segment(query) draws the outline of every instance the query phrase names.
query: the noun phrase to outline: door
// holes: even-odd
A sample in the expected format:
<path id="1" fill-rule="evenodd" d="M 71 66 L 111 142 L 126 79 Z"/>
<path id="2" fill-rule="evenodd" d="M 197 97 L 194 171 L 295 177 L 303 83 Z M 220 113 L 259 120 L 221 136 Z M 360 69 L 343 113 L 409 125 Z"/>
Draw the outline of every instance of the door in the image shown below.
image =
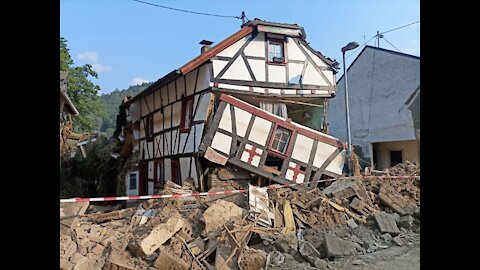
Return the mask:
<path id="1" fill-rule="evenodd" d="M 402 151 L 394 150 L 396 151 L 390 151 L 390 167 L 392 167 L 398 164 L 403 162 L 403 156 Z"/>
<path id="2" fill-rule="evenodd" d="M 180 185 L 182 185 L 181 180 L 180 171 L 180 167 L 178 159 L 172 159 L 171 162 L 171 173 L 172 181 L 177 184 Z"/>
<path id="3" fill-rule="evenodd" d="M 148 189 L 147 191 L 148 185 L 147 187 L 148 173 L 148 164 L 145 162 L 140 162 L 139 165 L 139 184 L 138 182 L 139 190 L 139 194 L 140 196 L 145 195 L 147 195 Z"/>

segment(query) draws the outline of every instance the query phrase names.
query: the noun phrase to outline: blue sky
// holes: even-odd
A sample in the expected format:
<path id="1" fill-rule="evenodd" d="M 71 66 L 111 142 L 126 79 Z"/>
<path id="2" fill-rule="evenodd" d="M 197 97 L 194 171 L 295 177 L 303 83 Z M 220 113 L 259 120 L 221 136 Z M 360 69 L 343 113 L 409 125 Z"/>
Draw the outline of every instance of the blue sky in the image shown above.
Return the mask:
<path id="1" fill-rule="evenodd" d="M 169 10 L 147 5 L 130 0 L 60 0 L 60 34 L 67 39 L 69 49 L 75 65 L 92 64 L 99 76 L 93 81 L 101 87 L 101 93 L 107 93 L 117 89 L 125 89 L 132 85 L 147 81 L 155 81 L 198 55 L 201 47 L 198 43 L 204 39 L 213 41 L 215 45 L 239 29 L 242 21 L 235 19 L 196 15 Z M 155 4 L 200 12 L 234 16 L 239 16 L 244 10 L 248 19 L 258 18 L 275 22 L 296 23 L 304 27 L 311 46 L 325 55 L 340 62 L 342 59 L 341 48 L 351 41 L 355 41 L 362 45 L 376 34 L 377 30 L 382 32 L 420 20 L 420 0 L 385 1 L 381 0 L 339 0 L 335 1 L 313 0 L 298 0 L 294 1 L 272 0 L 255 1 L 225 0 L 143 0 Z M 413 25 L 385 34 L 385 38 L 402 52 L 420 56 L 420 22 Z M 380 47 L 395 50 L 388 42 L 380 38 Z M 360 50 L 347 58 L 347 66 L 352 62 Z M 375 46 L 375 38 L 367 44 Z M 341 69 L 337 78 L 342 74 Z"/>

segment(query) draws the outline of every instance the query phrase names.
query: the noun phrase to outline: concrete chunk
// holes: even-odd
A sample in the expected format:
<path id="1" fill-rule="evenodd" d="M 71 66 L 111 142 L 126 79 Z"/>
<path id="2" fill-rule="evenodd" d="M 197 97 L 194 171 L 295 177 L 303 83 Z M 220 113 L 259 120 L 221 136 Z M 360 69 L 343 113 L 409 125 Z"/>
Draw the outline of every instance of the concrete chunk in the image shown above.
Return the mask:
<path id="1" fill-rule="evenodd" d="M 353 229 L 357 228 L 358 226 L 354 220 L 352 219 L 348 219 L 346 222 L 349 227 Z"/>
<path id="2" fill-rule="evenodd" d="M 205 211 L 203 215 L 205 222 L 205 231 L 208 233 L 215 230 L 219 227 L 223 226 L 225 223 L 233 218 L 242 219 L 243 209 L 234 204 L 234 203 L 219 199 Z"/>
<path id="3" fill-rule="evenodd" d="M 400 217 L 398 221 L 397 220 L 397 225 L 400 227 L 407 229 L 411 229 L 412 228 L 414 219 L 413 218 L 411 215 L 406 215 L 408 216 L 404 216 Z"/>
<path id="4" fill-rule="evenodd" d="M 148 256 L 153 254 L 153 252 L 159 248 L 163 244 L 168 240 L 178 231 L 182 228 L 184 224 L 184 220 L 177 211 L 173 216 L 168 219 L 166 223 L 161 224 L 157 226 L 152 230 L 148 236 L 143 239 L 140 243 L 140 247 L 144 253 Z"/>
<path id="5" fill-rule="evenodd" d="M 379 198 L 382 202 L 384 204 L 389 207 L 396 212 L 401 215 L 405 215 L 408 213 L 405 209 L 406 204 L 402 196 L 395 191 L 392 187 L 388 186 L 382 187 L 384 186 L 381 186 L 379 194 Z"/>
<path id="6" fill-rule="evenodd" d="M 339 257 L 351 255 L 355 252 L 356 249 L 352 242 L 347 241 L 339 238 L 331 234 L 325 234 L 325 240 L 327 252 L 327 256 L 330 257 Z"/>
<path id="7" fill-rule="evenodd" d="M 399 237 L 401 236 L 397 236 L 393 238 L 393 242 L 399 246 L 401 246 L 405 244 L 405 242 Z"/>
<path id="8" fill-rule="evenodd" d="M 381 232 L 382 233 L 388 233 L 396 235 L 400 233 L 400 230 L 399 230 L 395 221 L 393 215 L 383 212 L 376 214 L 374 217 L 376 221 Z"/>
<path id="9" fill-rule="evenodd" d="M 170 251 L 166 249 L 162 246 L 160 249 L 160 254 L 156 261 L 155 260 L 154 266 L 158 269 L 169 269 L 184 270 L 188 270 L 190 267 L 190 265 L 184 261 L 177 257 L 179 257 L 180 256 L 174 254 Z"/>
<path id="10" fill-rule="evenodd" d="M 349 198 L 355 195 L 355 191 L 354 187 L 355 185 L 355 181 L 347 179 L 345 180 L 339 180 L 334 182 L 329 186 L 322 191 L 328 196 L 334 196 L 340 199 L 347 198 Z"/>

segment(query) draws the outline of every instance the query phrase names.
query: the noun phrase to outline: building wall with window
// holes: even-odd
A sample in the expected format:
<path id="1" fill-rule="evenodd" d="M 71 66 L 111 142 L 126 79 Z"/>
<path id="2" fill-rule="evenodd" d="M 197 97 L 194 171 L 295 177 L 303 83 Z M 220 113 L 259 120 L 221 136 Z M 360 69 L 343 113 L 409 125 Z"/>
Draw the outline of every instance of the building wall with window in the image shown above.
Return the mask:
<path id="1" fill-rule="evenodd" d="M 171 180 L 181 185 L 188 176 L 192 178 L 196 187 L 202 186 L 199 179 L 204 170 L 197 166 L 203 153 L 200 147 L 208 132 L 212 131 L 211 123 L 219 120 L 218 107 L 221 102 L 218 97 L 225 94 L 236 97 L 251 104 L 261 111 L 281 115 L 284 122 L 283 127 L 291 125 L 310 129 L 287 120 L 289 107 L 296 113 L 292 116 L 300 122 L 307 123 L 318 132 L 323 126 L 325 107 L 304 109 L 303 105 L 293 106 L 285 101 L 314 102 L 322 105 L 335 94 L 335 76 L 337 63 L 310 47 L 305 39 L 306 35 L 302 27 L 295 24 L 282 24 L 267 22 L 256 19 L 243 25 L 241 29 L 214 47 L 202 51 L 201 55 L 163 77 L 141 93 L 123 105 L 127 111 L 127 119 L 133 123 L 134 149 L 138 148 L 140 153 L 139 182 L 143 183 L 145 179 L 160 188 L 164 181 Z M 248 130 L 250 143 L 258 143 L 265 140 L 264 147 L 268 147 L 273 156 L 286 157 L 291 153 L 298 162 L 303 162 L 307 167 L 309 160 L 298 150 L 292 150 L 294 145 L 298 145 L 297 149 L 304 148 L 309 151 L 308 144 L 315 144 L 313 138 L 306 138 L 293 143 L 291 139 L 302 138 L 300 133 L 297 137 L 296 129 L 282 129 L 282 124 L 275 125 L 275 131 L 267 128 L 268 121 L 262 121 L 259 116 Z M 331 149 L 327 149 L 335 160 L 336 164 L 322 169 L 336 175 L 341 174 L 343 156 L 338 153 L 342 152 L 334 138 L 328 138 L 335 142 Z M 235 122 L 236 132 L 247 132 L 248 121 L 245 114 L 239 113 L 235 119 L 230 119 L 232 129 Z M 292 160 L 285 164 L 285 174 L 290 164 L 294 170 L 293 174 L 282 175 L 290 181 L 299 181 L 301 167 Z M 213 139 L 212 146 L 224 150 L 233 139 L 228 140 L 221 132 Z M 147 192 L 146 185 L 139 185 L 140 194 Z"/>
<path id="2" fill-rule="evenodd" d="M 375 168 L 381 170 L 396 165 L 396 160 L 400 154 L 400 164 L 406 161 L 415 162 L 419 162 L 418 148 L 418 144 L 416 140 L 409 140 L 407 141 L 384 142 L 378 143 L 373 143 L 373 151 L 375 156 L 376 164 Z"/>
<path id="3" fill-rule="evenodd" d="M 210 74 L 209 64 L 205 64 L 166 84 L 143 96 L 131 105 L 128 113 L 132 121 L 138 123 L 138 132 L 134 138 L 137 143 L 141 162 L 146 163 L 148 172 L 145 176 L 150 184 L 161 188 L 166 180 L 171 180 L 179 184 L 188 177 L 192 177 L 198 186 L 195 158 L 194 155 L 198 150 L 206 119 L 208 107 L 213 105 L 213 96 L 209 88 Z"/>
<path id="4" fill-rule="evenodd" d="M 351 140 L 356 152 L 361 159 L 361 165 L 368 166 L 375 158 L 372 152 L 372 144 L 382 142 L 392 142 L 416 140 L 414 120 L 415 115 L 405 103 L 419 89 L 420 81 L 420 57 L 376 47 L 366 46 L 348 68 L 348 84 Z M 347 139 L 347 132 L 345 114 L 345 91 L 344 77 L 342 76 L 337 84 L 338 89 L 335 98 L 329 100 L 328 111 L 328 121 L 330 133 L 334 136 L 343 140 Z"/>

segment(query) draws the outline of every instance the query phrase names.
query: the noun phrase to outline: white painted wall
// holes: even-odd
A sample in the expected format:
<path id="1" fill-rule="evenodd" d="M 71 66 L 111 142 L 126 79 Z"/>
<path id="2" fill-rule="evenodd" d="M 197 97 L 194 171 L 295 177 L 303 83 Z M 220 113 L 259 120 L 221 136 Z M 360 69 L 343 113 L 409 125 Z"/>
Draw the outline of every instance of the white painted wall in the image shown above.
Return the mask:
<path id="1" fill-rule="evenodd" d="M 415 140 L 413 121 L 411 113 L 404 105 L 409 96 L 416 90 L 420 83 L 420 59 L 415 57 L 407 56 L 396 53 L 370 47 L 366 47 L 348 71 L 349 100 L 352 143 L 360 146 L 363 153 L 368 161 L 371 156 L 368 143 L 395 141 Z M 344 97 L 344 77 L 342 77 L 337 86 L 338 90 L 335 98 L 331 99 L 329 103 L 327 120 L 329 124 L 330 134 L 346 142 L 346 131 Z"/>
<path id="2" fill-rule="evenodd" d="M 129 196 L 137 196 L 139 193 L 139 178 L 138 169 L 137 171 L 133 171 L 127 174 L 126 173 L 125 179 L 126 195 Z M 135 187 L 134 189 L 130 189 L 130 181 L 134 181 L 136 182 Z M 133 179 L 134 177 L 135 179 L 135 180 Z"/>

